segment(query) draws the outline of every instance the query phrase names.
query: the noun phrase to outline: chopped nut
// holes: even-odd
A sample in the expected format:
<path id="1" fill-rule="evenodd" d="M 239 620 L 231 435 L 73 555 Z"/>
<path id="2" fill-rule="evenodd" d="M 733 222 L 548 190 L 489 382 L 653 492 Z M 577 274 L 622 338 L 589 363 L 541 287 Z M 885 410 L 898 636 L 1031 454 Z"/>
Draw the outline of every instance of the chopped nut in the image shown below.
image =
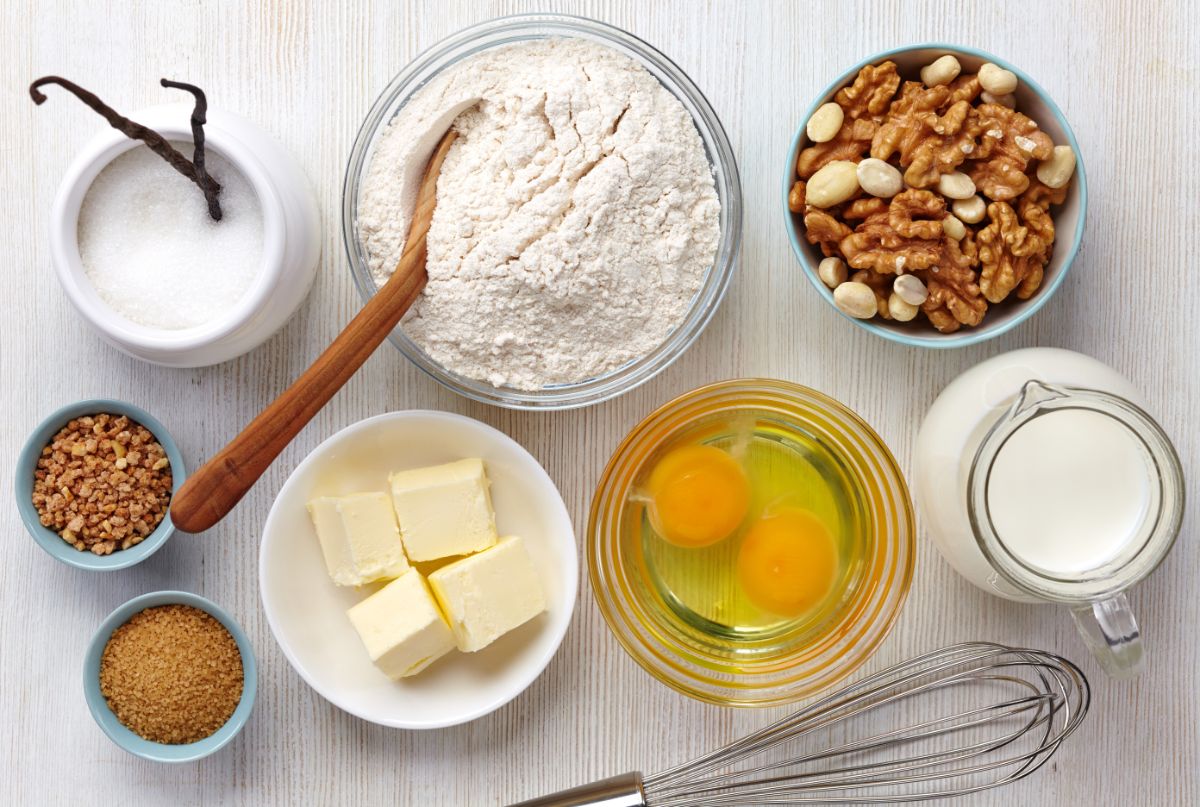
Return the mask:
<path id="1" fill-rule="evenodd" d="M 35 468 L 32 501 L 42 525 L 56 532 L 75 548 L 103 555 L 134 544 L 152 532 L 165 515 L 170 497 L 172 482 L 169 462 L 162 447 L 148 430 L 124 417 L 100 414 L 73 420 L 57 433 L 42 451 Z M 146 530 L 127 522 L 135 507 Z M 125 445 L 139 445 L 139 452 L 126 452 Z M 137 538 L 121 538 L 132 530 L 138 533 Z"/>

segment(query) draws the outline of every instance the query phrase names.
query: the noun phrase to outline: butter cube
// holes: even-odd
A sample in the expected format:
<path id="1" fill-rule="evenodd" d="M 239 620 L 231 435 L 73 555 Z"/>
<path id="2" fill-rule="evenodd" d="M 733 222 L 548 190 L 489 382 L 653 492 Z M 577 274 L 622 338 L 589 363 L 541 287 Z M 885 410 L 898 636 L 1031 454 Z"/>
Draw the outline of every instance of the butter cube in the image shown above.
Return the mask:
<path id="1" fill-rule="evenodd" d="M 454 648 L 454 639 L 421 574 L 413 568 L 374 594 L 349 609 L 347 615 L 357 631 L 372 661 L 393 680 L 414 675 Z"/>
<path id="2" fill-rule="evenodd" d="M 545 610 L 545 600 L 540 580 L 520 538 L 511 536 L 502 539 L 493 547 L 449 564 L 429 574 L 429 584 L 451 626 L 459 649 L 468 652 L 477 651 Z"/>
<path id="3" fill-rule="evenodd" d="M 494 516 L 489 495 L 489 484 L 481 459 L 466 459 L 442 465 L 392 473 L 389 478 L 394 505 L 405 550 L 412 561 L 420 562 L 476 552 L 494 545 L 497 539 Z"/>
<path id="4" fill-rule="evenodd" d="M 385 492 L 369 492 L 340 497 L 321 497 L 309 503 L 308 508 L 318 535 L 328 572 L 336 585 L 355 586 L 381 579 L 398 577 L 409 569 L 400 538 L 392 505 Z"/>

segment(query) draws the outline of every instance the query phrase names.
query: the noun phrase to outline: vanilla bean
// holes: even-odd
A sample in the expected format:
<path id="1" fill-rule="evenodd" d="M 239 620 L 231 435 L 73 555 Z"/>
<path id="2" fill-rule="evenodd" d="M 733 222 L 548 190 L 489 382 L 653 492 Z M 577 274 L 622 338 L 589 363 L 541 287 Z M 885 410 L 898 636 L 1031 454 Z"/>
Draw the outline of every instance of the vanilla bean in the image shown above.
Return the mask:
<path id="1" fill-rule="evenodd" d="M 162 78 L 159 83 L 166 88 L 181 89 L 194 95 L 195 103 L 190 120 L 193 135 L 194 153 L 192 162 L 198 176 L 197 182 L 204 192 L 211 217 L 215 220 L 219 220 L 223 217 L 218 198 L 222 187 L 207 173 L 205 165 L 205 135 L 203 127 L 206 123 L 207 101 L 204 91 L 195 85 Z"/>
<path id="2" fill-rule="evenodd" d="M 130 138 L 140 141 L 165 160 L 176 170 L 193 182 L 204 192 L 207 200 L 209 192 L 201 178 L 208 176 L 196 170 L 196 166 L 177 150 L 158 132 L 121 115 L 106 104 L 95 94 L 62 77 L 51 75 L 39 78 L 30 85 L 29 92 L 35 104 L 41 105 L 47 98 L 40 88 L 48 84 L 58 85 L 74 95 L 87 106 L 106 119 L 111 126 Z M 221 216 L 219 206 L 215 212 L 210 202 L 209 211 L 212 218 L 219 220 Z M 209 183 L 216 185 L 214 181 L 208 178 Z"/>

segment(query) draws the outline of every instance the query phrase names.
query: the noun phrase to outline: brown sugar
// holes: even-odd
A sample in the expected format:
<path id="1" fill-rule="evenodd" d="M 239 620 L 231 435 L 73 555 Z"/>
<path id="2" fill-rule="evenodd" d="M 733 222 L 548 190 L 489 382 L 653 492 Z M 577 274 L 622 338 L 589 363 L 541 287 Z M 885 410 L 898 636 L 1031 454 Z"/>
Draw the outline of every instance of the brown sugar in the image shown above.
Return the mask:
<path id="1" fill-rule="evenodd" d="M 192 606 L 173 604 L 144 609 L 114 631 L 102 654 L 99 675 L 100 690 L 119 722 L 147 740 L 168 744 L 187 744 L 210 736 L 226 723 L 240 702 L 243 689 L 243 663 L 237 644 L 227 629 L 211 615 Z"/>

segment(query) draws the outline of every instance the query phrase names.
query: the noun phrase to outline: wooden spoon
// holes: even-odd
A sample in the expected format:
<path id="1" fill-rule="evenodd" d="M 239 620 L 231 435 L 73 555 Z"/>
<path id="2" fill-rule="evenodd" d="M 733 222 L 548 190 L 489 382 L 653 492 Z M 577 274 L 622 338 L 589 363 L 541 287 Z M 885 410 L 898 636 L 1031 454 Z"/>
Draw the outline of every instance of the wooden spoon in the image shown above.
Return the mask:
<path id="1" fill-rule="evenodd" d="M 212 527 L 229 512 L 261 476 L 281 451 L 362 365 L 392 331 L 426 285 L 426 237 L 436 202 L 436 182 L 444 159 L 457 134 L 451 129 L 441 138 L 430 159 L 420 185 L 405 248 L 392 277 L 363 307 L 329 346 L 303 374 L 239 433 L 230 443 L 188 478 L 174 497 L 169 511 L 175 527 L 185 532 L 196 533 Z"/>

